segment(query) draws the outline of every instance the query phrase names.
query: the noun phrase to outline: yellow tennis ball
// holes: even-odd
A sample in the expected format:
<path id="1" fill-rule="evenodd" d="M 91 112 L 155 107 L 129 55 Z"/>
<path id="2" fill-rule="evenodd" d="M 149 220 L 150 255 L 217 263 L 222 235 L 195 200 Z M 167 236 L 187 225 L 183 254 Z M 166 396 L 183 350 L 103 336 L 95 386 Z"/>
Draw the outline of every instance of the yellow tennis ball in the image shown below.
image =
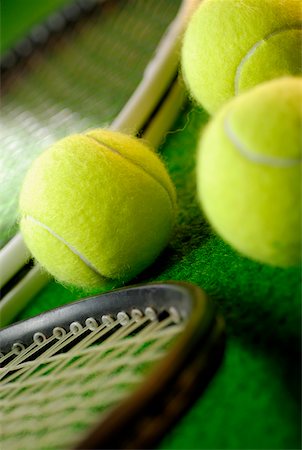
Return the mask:
<path id="1" fill-rule="evenodd" d="M 153 262 L 167 244 L 174 223 L 176 207 L 176 196 L 174 187 L 162 162 L 152 149 L 145 143 L 140 140 L 121 133 L 101 129 L 97 129 L 83 134 L 72 135 L 59 141 L 43 153 L 33 164 L 26 176 L 20 196 L 20 227 L 26 243 L 37 261 L 58 280 L 64 283 L 84 287 L 101 287 L 121 284 L 131 279 Z"/>
<path id="2" fill-rule="evenodd" d="M 182 69 L 184 78 L 193 97 L 211 113 L 216 112 L 227 100 L 260 83 L 278 77 L 301 74 L 301 56 L 302 36 L 301 31 L 302 13 L 301 0 L 204 0 L 193 16 L 185 33 L 182 50 Z"/>
<path id="3" fill-rule="evenodd" d="M 199 149 L 197 170 L 198 178 L 198 192 L 203 211 L 216 231 L 237 250 L 252 259 L 278 266 L 297 265 L 301 260 L 301 168 L 302 78 L 286 77 L 264 83 L 227 103 L 209 124 L 201 140 Z"/>

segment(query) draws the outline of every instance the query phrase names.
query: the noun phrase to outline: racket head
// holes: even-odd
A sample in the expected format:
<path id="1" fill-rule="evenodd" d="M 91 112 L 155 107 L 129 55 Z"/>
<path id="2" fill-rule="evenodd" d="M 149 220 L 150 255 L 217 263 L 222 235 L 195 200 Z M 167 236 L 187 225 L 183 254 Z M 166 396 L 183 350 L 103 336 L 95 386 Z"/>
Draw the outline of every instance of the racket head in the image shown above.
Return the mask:
<path id="1" fill-rule="evenodd" d="M 141 136 L 156 147 L 160 144 L 176 117 L 185 100 L 183 84 L 177 80 L 181 36 L 188 20 L 199 0 L 160 0 L 154 4 L 153 0 L 126 0 L 122 2 L 118 0 L 97 1 L 73 0 L 70 4 L 50 17 L 31 31 L 20 43 L 10 50 L 2 62 L 2 121 L 4 126 L 0 128 L 3 150 L 0 162 L 5 172 L 0 209 L 2 220 L 0 227 L 0 247 L 10 240 L 0 251 L 0 264 L 3 268 L 0 280 L 3 295 L 0 305 L 0 327 L 9 324 L 26 305 L 49 281 L 47 274 L 29 260 L 30 256 L 19 232 L 11 239 L 17 229 L 18 221 L 18 195 L 25 172 L 33 159 L 56 140 L 69 134 L 81 132 L 86 129 L 110 124 L 110 128 Z"/>
<path id="2" fill-rule="evenodd" d="M 38 25 L 13 48 L 5 54 L 1 62 L 1 113 L 0 135 L 3 146 L 0 163 L 3 168 L 3 197 L 0 203 L 0 212 L 2 219 L 0 226 L 0 247 L 4 246 L 17 231 L 18 211 L 18 197 L 25 173 L 34 159 L 43 151 L 56 141 L 66 136 L 93 128 L 110 126 L 133 96 L 168 27 L 177 15 L 182 1 L 161 0 L 155 3 L 151 0 L 127 0 L 87 1 L 75 0 L 61 10 L 51 15 L 42 23 Z M 140 125 L 135 123 L 142 114 L 142 110 L 131 123 L 127 122 L 123 131 L 134 135 Z M 148 100 L 158 96 L 150 94 Z"/>
<path id="3" fill-rule="evenodd" d="M 222 320 L 216 313 L 214 305 L 201 289 L 188 283 L 166 282 L 128 287 L 73 303 L 18 323 L 0 330 L 0 341 L 2 345 L 2 370 L 10 369 L 9 375 L 4 376 L 3 382 L 17 372 L 13 362 L 14 358 L 21 369 L 21 379 L 24 377 L 24 367 L 29 366 L 36 356 L 41 359 L 41 353 L 37 345 L 36 353 L 27 351 L 34 345 L 38 337 L 44 336 L 47 342 L 58 329 L 64 330 L 67 336 L 76 326 L 81 330 L 87 326 L 87 319 L 94 320 L 99 324 L 110 319 L 119 323 L 117 332 L 123 333 L 123 328 L 143 317 L 147 318 L 147 325 L 167 323 L 166 331 L 178 326 L 174 343 L 153 367 L 149 369 L 135 389 L 128 393 L 106 411 L 100 420 L 95 420 L 88 432 L 80 435 L 72 445 L 76 448 L 149 448 L 157 444 L 166 432 L 179 418 L 206 387 L 219 365 L 224 351 L 224 325 Z M 61 351 L 67 351 L 75 358 L 74 350 L 79 346 L 79 339 L 74 338 L 73 345 L 69 343 L 52 357 L 62 358 Z M 98 350 L 112 339 L 112 332 L 97 347 Z M 134 330 L 124 337 L 131 346 L 131 339 L 135 334 Z M 148 340 L 141 343 L 142 348 L 147 345 Z M 139 325 L 139 333 L 145 326 Z M 28 356 L 20 357 L 23 351 Z M 14 375 L 17 382 L 20 377 Z"/>

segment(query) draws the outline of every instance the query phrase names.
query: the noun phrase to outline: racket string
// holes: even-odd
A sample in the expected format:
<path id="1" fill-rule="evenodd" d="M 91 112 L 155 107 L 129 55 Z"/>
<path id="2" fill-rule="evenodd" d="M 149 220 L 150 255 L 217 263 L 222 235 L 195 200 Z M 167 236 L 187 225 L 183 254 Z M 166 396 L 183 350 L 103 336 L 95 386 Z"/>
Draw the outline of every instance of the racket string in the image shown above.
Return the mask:
<path id="1" fill-rule="evenodd" d="M 2 401 L 2 406 L 28 405 L 30 407 L 33 401 L 35 405 L 45 401 L 55 401 L 54 398 L 58 398 L 64 388 L 64 396 L 68 397 L 68 395 L 74 393 L 74 388 L 72 384 L 74 373 L 80 378 L 83 386 L 89 383 L 89 390 L 98 389 L 99 385 L 97 380 L 94 382 L 89 379 L 90 368 L 86 367 L 82 370 L 77 367 L 74 370 L 64 371 L 56 377 L 48 375 L 47 380 L 43 377 L 22 383 L 14 383 L 23 389 L 33 385 L 37 388 L 34 392 L 30 392 L 30 397 L 18 399 L 18 398 L 6 400 Z M 111 363 L 106 365 L 106 369 L 103 368 L 103 360 L 100 360 L 97 364 L 93 364 L 93 371 L 102 376 L 103 383 L 101 387 L 110 387 L 111 385 L 133 383 L 139 380 L 134 370 L 140 365 L 147 364 L 161 358 L 164 354 L 164 351 L 158 351 L 154 354 L 147 353 L 131 359 L 127 357 L 122 358 L 118 361 L 111 361 Z M 55 382 L 56 387 L 50 388 L 48 393 L 44 391 L 42 399 L 40 395 L 41 391 L 40 384 L 45 384 L 46 380 L 48 382 Z M 124 368 L 122 374 L 115 374 L 114 380 L 112 380 L 112 373 L 117 370 Z M 10 386 L 6 385 L 2 389 L 3 394 L 10 390 Z M 167 341 L 171 338 L 169 335 L 165 337 Z M 77 384 L 78 380 L 73 383 Z"/>
<path id="2" fill-rule="evenodd" d="M 169 315 L 161 320 L 150 320 L 151 315 L 136 313 L 131 317 L 119 316 L 119 319 L 107 319 L 106 326 L 102 323 L 94 330 L 76 325 L 72 328 L 78 333 L 68 332 L 58 340 L 53 336 L 41 342 L 32 344 L 7 364 L 6 375 L 0 386 L 0 398 L 2 398 L 2 440 L 7 448 L 19 448 L 15 438 L 22 437 L 22 448 L 58 448 L 58 441 L 65 447 L 71 445 L 85 429 L 109 411 L 140 383 L 149 367 L 162 357 L 173 340 L 182 331 L 183 323 L 175 324 L 175 315 Z M 8 366 L 14 376 L 7 374 Z M 37 360 L 27 360 L 33 357 L 37 354 Z M 68 353 L 59 353 L 66 349 Z M 92 317 L 90 323 L 95 323 Z M 20 373 L 18 377 L 18 366 Z"/>
<path id="3" fill-rule="evenodd" d="M 106 126 L 112 122 L 134 91 L 143 76 L 144 70 L 166 28 L 178 10 L 179 1 L 161 0 L 156 8 L 153 0 L 141 2 L 137 0 L 127 0 L 111 7 L 113 2 L 101 2 L 94 14 L 89 15 L 89 20 L 81 19 L 71 27 L 53 36 L 41 47 L 33 45 L 33 50 L 28 58 L 20 65 L 7 71 L 3 80 L 1 139 L 4 151 L 2 157 L 6 199 L 0 207 L 1 216 L 4 224 L 0 241 L 2 246 L 14 232 L 17 215 L 18 193 L 26 170 L 35 157 L 55 141 L 69 134 L 77 133 L 89 128 Z"/>
<path id="4" fill-rule="evenodd" d="M 11 382 L 18 377 L 18 382 L 15 382 L 15 386 L 19 386 L 21 381 L 23 384 L 29 376 L 47 359 L 47 366 L 40 368 L 39 376 L 43 376 L 47 372 L 51 371 L 52 377 L 58 378 L 58 372 L 63 369 L 67 362 L 70 368 L 77 363 L 77 366 L 84 365 L 90 360 L 91 365 L 99 358 L 99 354 L 95 354 L 93 360 L 89 354 L 95 351 L 84 346 L 90 345 L 99 337 L 96 333 L 90 333 L 95 335 L 93 340 L 90 335 L 84 340 L 78 344 L 67 354 L 57 355 L 51 358 L 51 354 L 61 350 L 64 346 L 68 344 L 79 336 L 68 333 L 64 341 L 54 344 L 53 349 L 48 349 L 45 353 L 39 356 L 34 362 L 21 364 L 16 367 L 19 369 L 4 381 L 7 383 Z M 103 361 L 108 357 L 112 359 L 119 357 L 124 353 L 124 348 L 128 349 L 128 354 L 136 342 L 138 344 L 134 348 L 133 353 L 141 346 L 142 338 L 144 335 L 153 331 L 154 328 L 158 332 L 169 323 L 170 319 L 159 323 L 151 324 L 142 331 L 139 339 L 133 336 L 130 347 L 128 342 L 121 340 L 117 343 L 111 344 L 112 337 L 115 340 L 125 337 L 134 331 L 138 327 L 145 323 L 147 319 L 145 318 L 139 322 L 129 323 L 129 327 L 123 327 L 107 339 L 102 345 L 102 352 L 101 356 Z M 102 336 L 107 330 L 100 327 Z M 117 323 L 113 323 L 109 330 L 115 327 Z M 155 340 L 153 344 L 160 342 Z M 84 351 L 78 352 L 84 347 Z M 77 357 L 73 361 L 71 357 Z M 83 333 L 88 329 L 83 329 Z"/>

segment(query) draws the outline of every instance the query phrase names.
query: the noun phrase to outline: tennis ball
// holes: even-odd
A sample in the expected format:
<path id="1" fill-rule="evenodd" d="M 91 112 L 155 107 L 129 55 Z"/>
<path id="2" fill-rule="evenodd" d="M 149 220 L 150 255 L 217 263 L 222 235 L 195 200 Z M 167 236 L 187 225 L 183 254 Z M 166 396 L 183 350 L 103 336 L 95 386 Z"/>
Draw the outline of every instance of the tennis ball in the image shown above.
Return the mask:
<path id="1" fill-rule="evenodd" d="M 201 139 L 198 153 L 197 174 L 198 193 L 203 211 L 215 230 L 229 243 L 241 253 L 255 260 L 277 266 L 290 266 L 301 262 L 301 163 L 302 89 L 302 78 L 286 77 L 264 83 L 227 103 L 209 124 Z"/>
<path id="2" fill-rule="evenodd" d="M 44 268 L 58 280 L 67 284 L 88 288 L 119 285 L 131 279 L 153 262 L 166 245 L 170 236 L 175 218 L 176 204 L 176 196 L 174 187 L 161 160 L 149 146 L 141 140 L 120 133 L 102 129 L 97 129 L 81 134 L 77 134 L 60 140 L 38 157 L 27 173 L 20 195 L 20 226 L 25 242 L 35 258 Z"/>
<path id="3" fill-rule="evenodd" d="M 204 0 L 194 14 L 185 33 L 182 49 L 182 68 L 184 79 L 193 97 L 211 113 L 215 112 L 229 99 L 262 82 L 279 77 L 301 74 L 301 54 L 302 36 L 301 29 L 302 15 L 301 0 Z"/>

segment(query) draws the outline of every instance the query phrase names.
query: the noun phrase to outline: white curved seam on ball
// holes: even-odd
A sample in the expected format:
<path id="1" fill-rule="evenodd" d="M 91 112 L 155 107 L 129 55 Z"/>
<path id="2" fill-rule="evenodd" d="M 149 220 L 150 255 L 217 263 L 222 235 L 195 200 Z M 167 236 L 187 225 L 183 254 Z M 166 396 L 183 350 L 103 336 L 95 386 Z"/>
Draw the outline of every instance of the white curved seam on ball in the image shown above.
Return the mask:
<path id="1" fill-rule="evenodd" d="M 118 155 L 135 166 L 139 168 L 150 177 L 159 184 L 162 188 L 167 194 L 173 208 L 175 207 L 173 199 L 169 192 L 165 187 L 160 181 L 159 179 L 152 175 L 147 171 L 146 171 L 144 167 L 139 164 L 131 159 L 128 158 L 112 147 L 105 143 L 99 140 L 92 136 L 86 135 L 88 137 L 95 141 L 98 144 L 102 147 L 103 146 L 114 153 Z"/>
<path id="2" fill-rule="evenodd" d="M 246 62 L 256 51 L 262 44 L 266 42 L 271 38 L 278 34 L 288 31 L 301 31 L 302 27 L 301 29 L 302 24 L 297 23 L 299 24 L 294 24 L 290 26 L 285 26 L 275 30 L 269 34 L 259 41 L 255 43 L 241 60 L 236 70 L 236 72 L 234 80 L 234 89 L 235 95 L 239 95 L 239 86 L 241 74 L 243 68 Z"/>
<path id="3" fill-rule="evenodd" d="M 229 117 L 225 117 L 224 124 L 224 129 L 227 136 L 234 146 L 239 152 L 243 156 L 253 162 L 256 163 L 273 167 L 279 167 L 283 168 L 290 167 L 297 165 L 301 163 L 301 158 L 283 158 L 275 157 L 267 155 L 262 155 L 254 152 L 243 144 L 239 139 L 233 130 L 229 121 Z"/>
<path id="4" fill-rule="evenodd" d="M 49 227 L 45 224 L 41 222 L 33 217 L 29 215 L 27 215 L 23 217 L 29 220 L 48 231 L 50 234 L 61 242 L 66 246 L 67 246 L 70 251 L 80 258 L 82 262 L 94 272 L 103 278 L 106 278 L 95 268 L 91 262 L 74 247 Z"/>

